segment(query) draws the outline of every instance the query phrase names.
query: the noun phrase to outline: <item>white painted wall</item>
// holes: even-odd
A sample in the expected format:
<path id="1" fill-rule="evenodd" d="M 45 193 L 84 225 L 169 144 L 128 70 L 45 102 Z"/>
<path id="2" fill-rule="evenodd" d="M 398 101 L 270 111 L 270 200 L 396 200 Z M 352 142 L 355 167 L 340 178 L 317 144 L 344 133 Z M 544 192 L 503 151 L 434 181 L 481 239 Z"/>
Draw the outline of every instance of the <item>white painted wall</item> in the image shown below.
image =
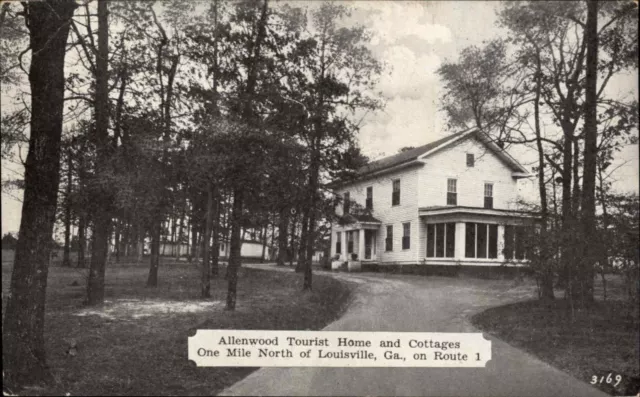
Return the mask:
<path id="1" fill-rule="evenodd" d="M 365 181 L 355 183 L 347 188 L 343 188 L 335 191 L 342 196 L 344 192 L 349 191 L 351 199 L 364 207 L 366 199 L 366 187 L 373 186 L 373 215 L 384 223 L 377 231 L 376 251 L 378 260 L 385 262 L 415 262 L 418 258 L 418 250 L 417 252 L 419 227 L 418 214 L 418 191 L 417 193 L 419 165 L 383 175 L 373 177 Z M 411 222 L 411 250 L 402 250 L 402 226 L 403 222 Z M 400 205 L 392 207 L 392 185 L 394 179 L 400 179 Z M 393 225 L 393 251 L 385 252 L 386 225 Z M 345 231 L 341 227 L 334 225 L 332 236 L 332 246 L 331 255 L 335 254 L 336 231 Z M 342 205 L 337 210 L 338 214 L 342 215 Z"/>
<path id="2" fill-rule="evenodd" d="M 512 171 L 505 163 L 483 144 L 472 138 L 467 138 L 461 142 L 433 154 L 425 159 L 425 165 L 419 172 L 418 201 L 419 207 L 442 206 L 447 206 L 447 178 L 457 179 L 457 206 L 484 207 L 484 183 L 493 183 L 493 208 L 498 209 L 515 209 L 515 202 L 517 198 L 517 181 L 512 176 Z M 466 153 L 474 153 L 475 161 L 474 167 L 466 167 Z"/>

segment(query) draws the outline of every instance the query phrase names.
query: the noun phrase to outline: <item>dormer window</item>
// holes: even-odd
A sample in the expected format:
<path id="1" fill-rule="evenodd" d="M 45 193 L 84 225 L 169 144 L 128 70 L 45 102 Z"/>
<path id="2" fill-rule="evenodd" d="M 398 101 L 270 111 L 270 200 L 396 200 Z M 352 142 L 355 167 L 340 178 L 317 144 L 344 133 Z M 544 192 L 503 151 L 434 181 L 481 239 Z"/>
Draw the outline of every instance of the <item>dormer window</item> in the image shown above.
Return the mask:
<path id="1" fill-rule="evenodd" d="M 466 159 L 467 167 L 474 167 L 475 160 L 474 158 L 474 154 L 470 153 L 467 153 L 466 155 Z"/>

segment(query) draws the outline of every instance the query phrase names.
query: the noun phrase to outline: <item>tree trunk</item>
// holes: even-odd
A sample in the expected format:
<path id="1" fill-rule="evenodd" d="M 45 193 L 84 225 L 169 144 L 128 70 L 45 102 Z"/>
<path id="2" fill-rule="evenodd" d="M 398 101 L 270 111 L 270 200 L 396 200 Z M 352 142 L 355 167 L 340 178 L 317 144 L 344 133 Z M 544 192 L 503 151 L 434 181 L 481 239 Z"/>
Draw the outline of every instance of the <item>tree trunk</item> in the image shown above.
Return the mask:
<path id="1" fill-rule="evenodd" d="M 236 189 L 234 192 L 234 196 L 231 217 L 231 227 L 230 250 L 227 271 L 228 288 L 227 293 L 226 310 L 235 310 L 237 289 L 237 275 L 240 264 L 241 244 L 240 234 L 241 228 L 240 222 L 242 214 L 243 200 L 243 193 L 242 189 Z"/>
<path id="2" fill-rule="evenodd" d="M 138 219 L 137 230 L 137 245 L 136 243 L 137 251 L 137 257 L 136 259 L 137 263 L 141 263 L 143 259 L 144 249 L 145 232 L 139 220 Z"/>
<path id="3" fill-rule="evenodd" d="M 201 271 L 201 298 L 210 298 L 210 283 L 211 273 L 209 264 L 210 250 L 210 246 L 213 212 L 213 195 L 211 182 L 207 182 L 207 194 L 206 217 L 204 235 L 202 245 L 203 261 Z"/>
<path id="4" fill-rule="evenodd" d="M 286 208 L 280 212 L 279 223 L 278 247 L 278 251 L 277 266 L 285 266 L 287 245 L 287 241 L 288 219 L 287 209 Z"/>
<path id="5" fill-rule="evenodd" d="M 71 225 L 72 221 L 71 216 L 71 207 L 72 180 L 72 152 L 69 146 L 67 156 L 67 179 L 65 207 L 65 228 L 64 235 L 65 239 L 62 266 L 65 267 L 71 267 L 70 254 L 70 247 Z"/>
<path id="6" fill-rule="evenodd" d="M 541 261 L 542 271 L 540 279 L 541 289 L 541 300 L 546 301 L 554 300 L 555 298 L 553 287 L 553 282 L 554 270 L 548 248 L 548 208 L 545 179 L 545 170 L 544 151 L 542 143 L 540 120 L 540 110 L 541 84 L 542 72 L 541 65 L 540 54 L 538 51 L 536 59 L 537 63 L 536 65 L 534 111 L 534 118 L 539 167 L 538 174 L 538 180 L 541 209 L 541 234 L 540 239 L 542 243 L 541 250 Z"/>
<path id="7" fill-rule="evenodd" d="M 96 128 L 95 137 L 97 152 L 97 166 L 103 173 L 108 174 L 108 160 L 109 142 L 108 129 L 109 119 L 108 86 L 108 12 L 106 0 L 98 0 L 98 53 L 96 57 L 96 78 L 95 111 Z M 100 189 L 96 194 L 95 200 L 98 205 L 94 220 L 94 234 L 87 293 L 87 304 L 92 305 L 102 304 L 104 300 L 104 282 L 111 224 L 111 213 L 110 192 Z"/>
<path id="8" fill-rule="evenodd" d="M 260 263 L 264 263 L 265 259 L 265 255 L 267 244 L 267 231 L 268 225 L 267 225 L 263 227 L 262 232 L 261 240 L 262 244 L 262 251 L 261 256 Z"/>
<path id="9" fill-rule="evenodd" d="M 234 200 L 232 210 L 231 234 L 229 263 L 227 272 L 228 284 L 227 303 L 226 310 L 235 310 L 236 302 L 237 274 L 240 264 L 241 246 L 242 242 L 240 238 L 241 223 L 244 195 L 243 186 L 237 186 L 234 190 Z M 246 87 L 243 94 L 244 98 L 243 115 L 244 120 L 250 124 L 255 124 L 254 112 L 252 107 L 257 81 L 259 66 L 259 58 L 261 50 L 266 34 L 268 10 L 268 0 L 264 0 L 256 31 L 255 41 L 252 47 L 253 53 L 247 77 Z"/>
<path id="10" fill-rule="evenodd" d="M 115 256 L 115 263 L 119 263 L 120 258 L 120 254 L 121 234 L 122 223 L 121 221 L 116 219 L 115 226 L 115 240 L 114 244 Z"/>
<path id="11" fill-rule="evenodd" d="M 85 268 L 86 265 L 85 260 L 85 250 L 86 242 L 85 231 L 86 227 L 85 223 L 86 215 L 82 213 L 79 218 L 78 233 L 78 247 L 77 268 Z"/>
<path id="12" fill-rule="evenodd" d="M 297 226 L 297 217 L 294 217 L 291 223 L 290 244 L 290 246 L 287 252 L 288 252 L 288 256 L 289 266 L 293 266 L 293 262 L 295 257 L 295 245 Z"/>
<path id="13" fill-rule="evenodd" d="M 64 60 L 70 20 L 76 6 L 72 0 L 65 1 L 29 2 L 23 5 L 27 11 L 25 18 L 29 32 L 32 57 L 30 65 L 29 78 L 31 93 L 31 112 L 29 148 L 25 166 L 25 185 L 20 228 L 6 309 L 3 313 L 3 389 L 10 388 L 17 390 L 23 386 L 45 382 L 52 379 L 45 360 L 44 328 L 45 296 L 49 261 L 58 192 L 60 151 L 62 124 L 64 84 Z"/>
<path id="14" fill-rule="evenodd" d="M 214 277 L 217 277 L 219 274 L 220 240 L 219 236 L 220 230 L 220 197 L 216 190 L 214 196 L 213 231 L 212 229 L 213 244 L 211 260 L 211 272 Z"/>
<path id="15" fill-rule="evenodd" d="M 320 154 L 314 147 L 314 153 L 312 153 L 310 168 L 309 186 L 310 192 L 310 212 L 307 236 L 306 251 L 306 259 L 304 263 L 304 275 L 303 290 L 312 290 L 312 262 L 315 249 L 315 243 L 316 231 L 315 231 L 318 188 Z"/>
<path id="16" fill-rule="evenodd" d="M 307 236 L 309 227 L 309 218 L 311 210 L 310 208 L 304 208 L 302 221 L 300 238 L 298 246 L 298 254 L 296 267 L 294 272 L 302 272 L 304 269 L 304 263 L 306 256 L 306 246 L 308 238 Z"/>
<path id="17" fill-rule="evenodd" d="M 158 272 L 160 257 L 160 246 L 162 226 L 162 221 L 159 219 L 155 219 L 153 223 L 151 231 L 150 266 L 148 278 L 147 283 L 147 287 L 157 287 L 158 283 Z"/>
<path id="18" fill-rule="evenodd" d="M 586 77 L 584 133 L 585 137 L 582 195 L 581 205 L 582 215 L 582 225 L 581 229 L 584 235 L 581 241 L 583 245 L 583 254 L 579 275 L 581 282 L 579 283 L 581 290 L 576 292 L 581 298 L 582 306 L 593 304 L 593 292 L 594 265 L 597 260 L 598 250 L 595 216 L 595 191 L 597 164 L 597 84 L 598 62 L 598 0 L 587 0 L 587 20 L 585 30 L 585 38 L 587 47 L 586 54 Z"/>

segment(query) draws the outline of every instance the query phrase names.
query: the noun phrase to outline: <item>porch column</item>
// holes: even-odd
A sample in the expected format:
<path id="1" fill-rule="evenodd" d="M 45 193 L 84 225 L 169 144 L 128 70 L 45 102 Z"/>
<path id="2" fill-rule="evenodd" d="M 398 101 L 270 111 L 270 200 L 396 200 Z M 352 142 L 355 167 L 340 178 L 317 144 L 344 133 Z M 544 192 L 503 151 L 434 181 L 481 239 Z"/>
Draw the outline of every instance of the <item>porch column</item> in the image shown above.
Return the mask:
<path id="1" fill-rule="evenodd" d="M 364 259 L 365 253 L 365 236 L 364 229 L 360 229 L 358 232 L 359 239 L 358 244 L 358 261 L 362 261 Z"/>
<path id="2" fill-rule="evenodd" d="M 456 222 L 455 241 L 455 259 L 464 259 L 465 255 L 465 239 L 466 227 L 464 222 Z"/>
<path id="3" fill-rule="evenodd" d="M 498 260 L 503 261 L 505 260 L 504 253 L 504 243 L 505 239 L 504 237 L 505 229 L 505 225 L 501 224 L 498 224 L 497 231 L 497 250 L 498 248 L 497 256 Z"/>

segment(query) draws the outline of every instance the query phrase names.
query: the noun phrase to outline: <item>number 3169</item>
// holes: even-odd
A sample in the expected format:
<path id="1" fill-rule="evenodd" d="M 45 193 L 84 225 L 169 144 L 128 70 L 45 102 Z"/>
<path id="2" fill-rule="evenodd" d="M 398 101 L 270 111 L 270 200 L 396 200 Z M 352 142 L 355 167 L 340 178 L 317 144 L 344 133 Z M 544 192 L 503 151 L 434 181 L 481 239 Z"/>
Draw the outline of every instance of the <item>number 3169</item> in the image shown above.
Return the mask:
<path id="1" fill-rule="evenodd" d="M 607 384 L 613 384 L 614 387 L 618 386 L 618 385 L 622 380 L 622 376 L 618 374 L 614 378 L 612 375 L 614 374 L 610 373 L 605 377 L 604 375 L 599 378 L 595 375 L 592 376 L 590 384 L 594 385 L 600 383 L 601 385 L 604 381 Z"/>

